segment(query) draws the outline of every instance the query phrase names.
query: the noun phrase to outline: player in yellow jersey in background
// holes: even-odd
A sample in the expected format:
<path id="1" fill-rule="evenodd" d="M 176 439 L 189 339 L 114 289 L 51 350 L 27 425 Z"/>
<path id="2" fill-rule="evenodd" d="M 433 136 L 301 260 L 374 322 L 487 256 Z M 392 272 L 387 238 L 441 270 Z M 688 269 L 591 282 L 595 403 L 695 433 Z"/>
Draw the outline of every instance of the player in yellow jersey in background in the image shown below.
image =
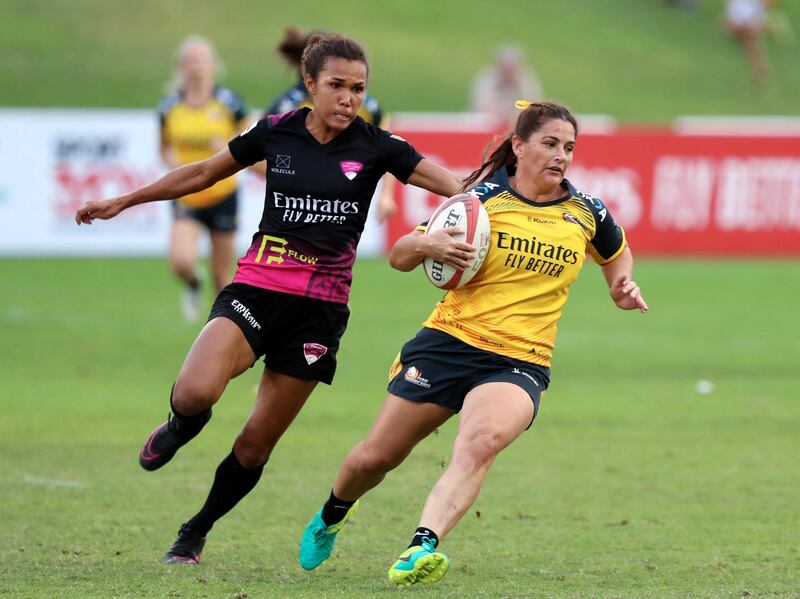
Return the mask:
<path id="1" fill-rule="evenodd" d="M 389 394 L 368 435 L 349 452 L 340 468 L 329 499 L 306 527 L 301 543 L 300 562 L 305 569 L 314 569 L 330 556 L 335 538 L 360 497 L 380 483 L 388 472 L 400 464 L 417 444 L 456 413 L 460 413 L 459 428 L 450 463 L 429 494 L 413 539 L 389 570 L 389 581 L 399 585 L 436 582 L 446 574 L 450 560 L 437 548 L 478 496 L 482 482 L 497 454 L 531 426 L 550 378 L 549 365 L 556 338 L 556 327 L 571 287 L 589 254 L 600 265 L 615 304 L 621 309 L 647 311 L 648 307 L 632 277 L 633 259 L 623 232 L 601 201 L 577 191 L 565 178 L 576 145 L 577 124 L 572 114 L 559 104 L 518 102 L 521 111 L 514 130 L 466 181 L 466 188 L 482 200 L 491 220 L 491 245 L 481 270 L 466 286 L 446 293 L 415 338 L 404 345 L 390 372 Z M 454 228 L 423 236 L 421 227 L 398 240 L 390 252 L 390 264 L 400 271 L 411 271 L 427 256 L 463 269 L 474 256 L 475 248 L 453 239 Z"/>
<path id="2" fill-rule="evenodd" d="M 230 89 L 216 84 L 215 78 L 220 66 L 213 45 L 201 36 L 188 36 L 180 45 L 178 51 L 178 67 L 173 85 L 178 89 L 163 99 L 158 108 L 160 124 L 160 155 L 170 169 L 207 159 L 225 147 L 228 141 L 240 132 L 245 124 L 247 110 L 241 98 Z M 229 177 L 218 182 L 209 188 L 177 199 L 173 202 L 174 218 L 170 238 L 170 262 L 173 273 L 187 285 L 180 305 L 187 320 L 196 321 L 201 313 L 201 280 L 198 270 L 198 244 L 204 229 L 209 233 L 211 245 L 210 264 L 216 294 L 230 282 L 234 259 L 234 247 L 237 216 L 238 189 L 235 177 Z"/>

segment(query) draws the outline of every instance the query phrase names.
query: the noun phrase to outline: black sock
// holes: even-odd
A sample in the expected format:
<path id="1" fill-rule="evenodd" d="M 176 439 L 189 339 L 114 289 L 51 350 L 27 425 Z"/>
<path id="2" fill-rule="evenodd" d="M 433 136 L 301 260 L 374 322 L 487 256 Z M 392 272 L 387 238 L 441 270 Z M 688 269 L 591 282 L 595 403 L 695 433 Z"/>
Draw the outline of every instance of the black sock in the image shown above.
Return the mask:
<path id="1" fill-rule="evenodd" d="M 438 535 L 434 532 L 427 528 L 421 527 L 416 530 L 411 542 L 408 547 L 419 546 L 421 545 L 424 538 L 429 539 L 433 545 L 434 548 L 438 547 L 439 541 Z"/>
<path id="2" fill-rule="evenodd" d="M 170 405 L 174 418 L 175 423 L 174 425 L 176 432 L 184 432 L 192 436 L 196 435 L 205 425 L 211 419 L 212 408 L 210 407 L 192 416 L 187 416 L 180 413 L 175 407 L 173 402 L 173 398 L 175 383 L 173 383 L 170 398 Z"/>
<path id="3" fill-rule="evenodd" d="M 203 535 L 207 534 L 211 529 L 216 521 L 229 511 L 255 487 L 263 471 L 264 464 L 252 469 L 245 468 L 240 464 L 233 451 L 218 465 L 213 484 L 205 503 L 199 512 L 187 523 L 191 529 Z"/>
<path id="4" fill-rule="evenodd" d="M 354 505 L 355 501 L 348 501 L 337 498 L 331 490 L 330 497 L 324 505 L 322 511 L 321 517 L 327 526 L 330 526 L 339 522 L 344 518 L 350 508 Z"/>

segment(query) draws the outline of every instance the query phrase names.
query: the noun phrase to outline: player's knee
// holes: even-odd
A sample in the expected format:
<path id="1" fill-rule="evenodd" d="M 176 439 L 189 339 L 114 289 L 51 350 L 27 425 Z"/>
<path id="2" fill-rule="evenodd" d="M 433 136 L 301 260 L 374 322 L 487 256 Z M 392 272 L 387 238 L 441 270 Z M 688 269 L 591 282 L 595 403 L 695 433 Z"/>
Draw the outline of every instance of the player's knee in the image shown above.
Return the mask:
<path id="1" fill-rule="evenodd" d="M 246 431 L 242 431 L 237 438 L 234 444 L 234 452 L 240 464 L 245 468 L 249 469 L 258 467 L 267 462 L 272 450 L 272 446 L 265 445 L 264 442 Z"/>
<path id="2" fill-rule="evenodd" d="M 186 376 L 182 373 L 178 378 L 173 389 L 172 400 L 172 404 L 177 411 L 185 415 L 192 415 L 210 407 L 219 399 L 220 392 L 213 386 L 203 382 L 196 377 Z"/>
<path id="3" fill-rule="evenodd" d="M 190 259 L 178 256 L 173 256 L 171 263 L 173 274 L 178 277 L 187 279 L 193 277 L 195 273 L 195 268 L 194 261 Z"/>
<path id="4" fill-rule="evenodd" d="M 502 435 L 500 431 L 488 428 L 459 435 L 454 452 L 453 460 L 464 462 L 471 468 L 479 468 L 484 467 L 492 463 L 502 448 Z"/>
<path id="5" fill-rule="evenodd" d="M 399 454 L 382 449 L 365 445 L 360 452 L 358 464 L 361 471 L 365 473 L 374 474 L 382 474 L 390 471 L 400 465 L 405 457 L 406 453 Z"/>

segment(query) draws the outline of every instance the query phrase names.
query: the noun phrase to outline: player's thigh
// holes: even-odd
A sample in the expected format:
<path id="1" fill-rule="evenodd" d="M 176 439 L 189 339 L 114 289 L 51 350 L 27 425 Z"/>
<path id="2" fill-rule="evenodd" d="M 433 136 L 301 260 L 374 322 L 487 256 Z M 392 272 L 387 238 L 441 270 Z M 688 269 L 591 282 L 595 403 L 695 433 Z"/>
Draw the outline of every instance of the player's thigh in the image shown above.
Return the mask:
<path id="1" fill-rule="evenodd" d="M 170 259 L 173 264 L 192 263 L 197 259 L 199 237 L 202 233 L 203 229 L 202 225 L 197 221 L 187 217 L 173 220 L 170 235 Z"/>
<path id="2" fill-rule="evenodd" d="M 226 317 L 217 317 L 209 321 L 199 334 L 187 355 L 178 377 L 178 385 L 198 390 L 206 390 L 210 393 L 220 395 L 229 381 L 251 367 L 256 360 L 256 356 L 250 344 L 239 326 Z"/>
<path id="3" fill-rule="evenodd" d="M 452 409 L 431 403 L 423 403 L 409 400 L 390 393 L 386 398 L 364 442 L 363 451 L 377 453 L 386 458 L 403 458 L 421 441 L 456 413 Z"/>
<path id="4" fill-rule="evenodd" d="M 226 232 L 212 231 L 210 235 L 211 247 L 211 253 L 210 260 L 213 272 L 218 289 L 220 289 L 230 281 L 230 273 L 234 264 L 235 252 L 235 233 L 231 232 Z"/>
<path id="5" fill-rule="evenodd" d="M 211 231 L 210 236 L 212 254 L 212 258 L 215 263 L 219 263 L 229 267 L 235 252 L 235 232 L 221 231 Z"/>
<path id="6" fill-rule="evenodd" d="M 506 447 L 528 428 L 534 416 L 534 404 L 528 392 L 520 386 L 507 382 L 488 382 L 477 386 L 470 390 L 465 398 L 460 417 L 458 437 L 460 441 L 465 442 L 481 438 L 489 438 L 493 450 L 497 453 Z"/>

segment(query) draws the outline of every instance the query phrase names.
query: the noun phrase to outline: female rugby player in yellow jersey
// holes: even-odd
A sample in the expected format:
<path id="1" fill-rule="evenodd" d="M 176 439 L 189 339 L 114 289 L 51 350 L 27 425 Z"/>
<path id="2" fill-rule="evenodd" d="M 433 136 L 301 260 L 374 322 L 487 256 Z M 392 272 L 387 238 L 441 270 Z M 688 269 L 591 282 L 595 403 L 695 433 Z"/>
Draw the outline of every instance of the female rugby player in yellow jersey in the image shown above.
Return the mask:
<path id="1" fill-rule="evenodd" d="M 199 36 L 190 36 L 181 42 L 178 51 L 178 68 L 174 83 L 178 89 L 162 100 L 158 108 L 160 124 L 160 153 L 163 160 L 171 169 L 208 158 L 226 146 L 227 141 L 242 129 L 248 113 L 241 98 L 228 88 L 215 84 L 215 78 L 219 65 L 214 48 L 208 40 Z M 234 247 L 237 218 L 238 192 L 236 178 L 228 177 L 209 188 L 175 199 L 173 203 L 174 220 L 171 228 L 169 257 L 173 273 L 187 285 L 180 304 L 186 320 L 195 321 L 200 317 L 201 305 L 200 281 L 197 269 L 199 238 L 204 229 L 208 231 L 211 243 L 210 262 L 214 286 L 217 293 L 230 281 L 234 258 Z"/>
<path id="2" fill-rule="evenodd" d="M 577 123 L 569 111 L 558 104 L 521 102 L 516 127 L 464 185 L 482 200 L 491 221 L 491 246 L 481 270 L 468 284 L 445 295 L 414 339 L 404 345 L 390 372 L 389 394 L 366 439 L 356 445 L 345 458 L 326 503 L 305 528 L 300 549 L 300 565 L 313 570 L 330 556 L 335 538 L 360 497 L 375 486 L 410 453 L 414 446 L 459 411 L 459 429 L 448 467 L 428 495 L 413 541 L 389 570 L 389 581 L 399 585 L 437 582 L 449 568 L 448 558 L 437 550 L 439 541 L 452 529 L 476 499 L 485 476 L 498 453 L 526 430 L 536 416 L 542 391 L 549 385 L 549 368 L 557 324 L 569 287 L 576 279 L 588 253 L 600 264 L 615 304 L 623 310 L 649 309 L 632 277 L 633 260 L 623 232 L 601 202 L 576 190 L 565 178 L 576 145 Z M 474 254 L 445 235 L 429 236 L 417 229 L 398 240 L 390 254 L 390 262 L 397 270 L 410 271 L 449 244 L 453 263 L 460 260 L 462 269 Z"/>
<path id="3" fill-rule="evenodd" d="M 462 186 L 458 176 L 422 157 L 408 142 L 356 117 L 367 90 L 368 66 L 365 50 L 351 39 L 333 34 L 311 38 L 302 56 L 306 83 L 313 106 L 263 118 L 210 158 L 175 169 L 156 182 L 119 197 L 90 202 L 75 213 L 78 224 L 112 218 L 124 209 L 143 203 L 197 192 L 262 160 L 267 160 L 264 210 L 250 249 L 240 259 L 234 281 L 219 293 L 208 320 L 187 355 L 170 394 L 172 416 L 152 432 L 139 453 L 140 466 L 151 472 L 166 465 L 180 448 L 196 436 L 211 418 L 213 407 L 231 380 L 246 371 L 263 355 L 264 367 L 252 413 L 235 440 L 231 452 L 220 462 L 203 508 L 181 526 L 176 540 L 164 556 L 164 562 L 197 564 L 212 526 L 255 487 L 274 448 L 319 382 L 331 384 L 337 367 L 337 352 L 349 318 L 348 299 L 357 244 L 379 179 L 386 173 L 440 195 L 453 195 Z M 468 244 L 441 243 L 436 259 L 453 261 L 453 253 L 469 249 Z"/>

